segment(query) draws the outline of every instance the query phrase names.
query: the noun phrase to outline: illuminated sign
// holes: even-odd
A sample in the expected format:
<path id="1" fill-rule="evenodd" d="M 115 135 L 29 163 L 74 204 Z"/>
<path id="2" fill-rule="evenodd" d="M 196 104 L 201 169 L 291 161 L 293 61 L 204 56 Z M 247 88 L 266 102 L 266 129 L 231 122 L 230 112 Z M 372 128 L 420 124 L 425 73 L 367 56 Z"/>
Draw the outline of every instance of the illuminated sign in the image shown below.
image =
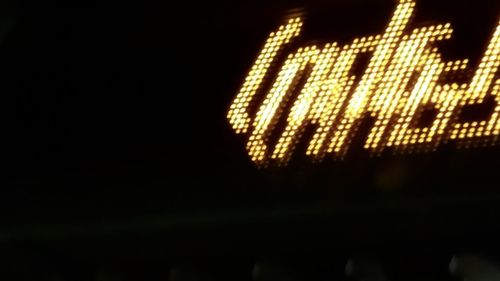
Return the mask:
<path id="1" fill-rule="evenodd" d="M 500 22 L 496 27 L 486 49 L 471 78 L 467 83 L 446 82 L 446 74 L 469 69 L 469 60 L 444 61 L 434 42 L 450 39 L 454 30 L 449 23 L 418 28 L 409 31 L 408 26 L 416 4 L 408 0 L 400 0 L 383 34 L 354 39 L 350 44 L 342 46 L 336 43 L 305 46 L 288 55 L 282 64 L 267 92 L 263 96 L 255 115 L 250 117 L 250 106 L 256 101 L 265 81 L 284 46 L 300 36 L 303 23 L 300 17 L 292 18 L 269 36 L 226 115 L 235 133 L 248 135 L 247 150 L 252 160 L 259 165 L 264 165 L 272 160 L 284 165 L 288 162 L 307 125 L 314 124 L 316 128 L 307 146 L 306 154 L 318 161 L 329 155 L 339 158 L 344 156 L 360 123 L 360 119 L 370 115 L 375 121 L 363 145 L 373 155 L 378 155 L 387 148 L 399 153 L 435 150 L 439 144 L 452 140 L 463 146 L 481 146 L 494 144 L 500 134 L 500 80 L 497 75 L 500 62 Z M 462 121 L 459 117 L 465 107 L 482 104 L 489 99 L 495 100 L 494 110 L 484 120 Z M 370 59 L 363 74 L 357 78 L 351 71 L 355 60 L 363 54 L 370 54 Z M 290 100 L 297 78 L 307 67 L 309 70 L 304 84 L 295 100 Z M 432 121 L 423 126 L 417 122 L 427 106 L 433 108 L 435 115 Z M 269 145 L 271 135 L 276 133 L 279 118 L 286 118 L 286 124 L 273 147 Z M 289 111 L 283 110 L 288 103 L 292 103 Z"/>

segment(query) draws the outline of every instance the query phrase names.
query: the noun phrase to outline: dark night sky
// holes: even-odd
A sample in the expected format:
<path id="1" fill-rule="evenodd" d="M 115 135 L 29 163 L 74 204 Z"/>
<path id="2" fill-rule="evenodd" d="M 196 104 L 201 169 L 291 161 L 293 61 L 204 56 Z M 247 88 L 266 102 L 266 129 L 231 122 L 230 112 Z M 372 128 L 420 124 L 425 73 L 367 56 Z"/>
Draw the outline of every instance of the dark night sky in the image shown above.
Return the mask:
<path id="1" fill-rule="evenodd" d="M 245 137 L 234 135 L 225 119 L 227 109 L 267 34 L 280 23 L 289 9 L 303 8 L 309 12 L 310 31 L 308 39 L 347 42 L 360 34 L 379 33 L 394 6 L 393 1 L 210 1 L 179 4 L 132 1 L 111 2 L 91 1 L 59 3 L 51 0 L 37 3 L 11 2 L 0 14 L 0 86 L 1 136 L 0 159 L 2 166 L 0 206 L 7 213 L 6 224 L 21 225 L 33 222 L 58 222 L 93 221 L 105 218 L 129 218 L 143 215 L 241 208 L 314 205 L 332 202 L 355 206 L 370 206 L 371 202 L 398 202 L 402 199 L 443 200 L 483 197 L 498 198 L 497 186 L 498 148 L 461 152 L 452 147 L 444 147 L 438 153 L 412 156 L 385 156 L 374 160 L 358 151 L 344 161 L 315 164 L 298 156 L 290 167 L 259 170 L 249 160 L 244 149 Z M 471 1 L 422 1 L 417 4 L 420 8 L 414 23 L 451 21 L 456 27 L 458 37 L 442 50 L 451 57 L 478 57 L 485 45 L 499 11 L 498 1 L 493 0 L 471 6 Z M 388 193 L 378 181 L 388 176 L 396 178 Z"/>

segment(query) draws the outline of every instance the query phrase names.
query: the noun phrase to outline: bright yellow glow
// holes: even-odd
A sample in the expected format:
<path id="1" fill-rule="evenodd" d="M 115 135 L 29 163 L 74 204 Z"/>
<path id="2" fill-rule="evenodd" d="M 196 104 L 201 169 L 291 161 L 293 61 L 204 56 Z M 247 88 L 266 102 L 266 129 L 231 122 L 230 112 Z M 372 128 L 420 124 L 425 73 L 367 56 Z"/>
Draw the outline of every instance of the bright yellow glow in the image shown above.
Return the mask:
<path id="1" fill-rule="evenodd" d="M 259 165 L 266 165 L 271 159 L 284 166 L 289 161 L 297 143 L 303 136 L 306 126 L 313 124 L 315 129 L 307 146 L 306 154 L 315 160 L 320 160 L 329 154 L 340 159 L 344 156 L 357 132 L 361 119 L 369 116 L 375 121 L 364 143 L 364 147 L 373 155 L 378 155 L 389 147 L 396 153 L 407 153 L 434 150 L 443 142 L 454 140 L 462 147 L 495 144 L 500 134 L 500 80 L 497 75 L 500 64 L 500 22 L 494 32 L 483 56 L 468 84 L 446 83 L 446 73 L 469 71 L 469 63 L 467 59 L 445 62 L 434 43 L 449 39 L 454 33 L 450 23 L 410 29 L 409 24 L 415 8 L 415 1 L 400 0 L 384 32 L 379 35 L 357 38 L 345 46 L 332 43 L 321 46 L 312 45 L 299 48 L 285 59 L 270 88 L 263 98 L 253 119 L 249 115 L 248 111 L 268 74 L 275 59 L 288 43 L 301 34 L 302 19 L 298 17 L 291 19 L 271 33 L 229 109 L 227 117 L 236 133 L 249 133 L 247 148 L 250 158 Z M 462 122 L 459 117 L 465 107 L 483 103 L 487 97 L 496 101 L 492 115 L 485 120 Z M 371 56 L 363 74 L 358 78 L 351 73 L 358 57 L 366 53 Z M 432 111 L 435 115 L 423 124 L 419 123 L 426 110 Z M 284 128 L 275 128 L 279 120 L 287 121 Z M 301 89 L 295 89 L 301 76 L 305 82 Z M 271 136 L 277 136 L 274 147 L 270 146 Z M 295 91 L 299 95 L 293 100 L 289 99 Z M 290 110 L 285 112 L 288 103 Z"/>
<path id="2" fill-rule="evenodd" d="M 373 93 L 377 90 L 377 86 L 384 76 L 389 64 L 389 60 L 393 55 L 395 46 L 401 39 L 402 34 L 413 12 L 415 4 L 410 1 L 401 1 L 396 10 L 389 24 L 381 38 L 368 65 L 367 69 L 348 104 L 344 114 L 340 118 L 340 126 L 334 133 L 328 148 L 328 152 L 333 152 L 341 156 L 345 153 L 350 141 L 348 137 L 353 128 L 354 122 L 361 118 L 367 110 L 367 105 Z"/>
<path id="3" fill-rule="evenodd" d="M 249 154 L 253 161 L 259 163 L 265 160 L 267 149 L 267 143 L 269 135 L 278 119 L 284 105 L 283 101 L 290 92 L 290 88 L 293 84 L 299 72 L 304 70 L 309 63 L 316 60 L 319 53 L 318 49 L 314 46 L 300 49 L 294 54 L 290 55 L 280 71 L 276 80 L 269 93 L 265 98 L 261 106 L 258 111 L 253 124 L 254 129 L 249 139 L 247 146 Z"/>
<path id="4" fill-rule="evenodd" d="M 488 120 L 481 122 L 474 122 L 456 123 L 452 125 L 453 127 L 450 137 L 452 139 L 467 139 L 465 145 L 470 142 L 470 138 L 499 136 L 500 124 L 498 117 L 500 110 L 500 100 L 498 88 L 499 88 L 500 80 L 498 79 L 494 82 L 495 76 L 500 65 L 500 23 L 496 29 L 485 53 L 465 93 L 460 99 L 459 103 L 461 107 L 472 104 L 479 104 L 483 102 L 489 91 L 492 86 L 491 96 L 493 96 L 497 104 L 492 115 Z"/>
<path id="5" fill-rule="evenodd" d="M 264 46 L 255 63 L 251 69 L 240 91 L 232 104 L 228 113 L 227 117 L 234 130 L 238 133 L 247 133 L 251 120 L 251 119 L 246 111 L 252 99 L 256 93 L 271 65 L 283 45 L 287 44 L 292 39 L 300 34 L 302 23 L 300 18 L 296 18 L 288 21 L 286 25 L 280 26 L 277 32 L 272 32 L 269 37 Z"/>
<path id="6" fill-rule="evenodd" d="M 318 109 L 323 110 L 326 106 L 324 95 L 328 94 L 327 87 L 324 83 L 329 71 L 330 71 L 338 54 L 338 49 L 336 45 L 333 46 L 326 46 L 319 55 L 313 57 L 311 62 L 315 65 L 300 95 L 292 108 L 287 120 L 287 126 L 284 132 L 278 142 L 271 157 L 277 159 L 282 159 L 289 155 L 290 148 L 297 139 L 297 135 L 300 135 L 300 130 L 304 128 L 302 125 L 305 120 L 310 118 L 312 122 L 322 122 L 319 115 L 314 113 Z"/>

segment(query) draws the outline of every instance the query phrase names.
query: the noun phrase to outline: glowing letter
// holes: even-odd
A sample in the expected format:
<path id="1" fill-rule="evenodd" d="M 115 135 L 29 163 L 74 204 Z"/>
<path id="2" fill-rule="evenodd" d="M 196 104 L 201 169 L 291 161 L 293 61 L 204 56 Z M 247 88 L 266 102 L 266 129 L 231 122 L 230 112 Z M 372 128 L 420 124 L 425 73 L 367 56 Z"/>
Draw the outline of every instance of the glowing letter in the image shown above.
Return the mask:
<path id="1" fill-rule="evenodd" d="M 256 93 L 278 52 L 283 45 L 288 43 L 293 38 L 299 35 L 302 24 L 299 17 L 291 20 L 285 25 L 280 27 L 278 31 L 271 33 L 255 63 L 251 69 L 240 91 L 233 102 L 228 113 L 227 117 L 234 130 L 238 133 L 245 133 L 248 131 L 251 120 L 247 112 L 247 109 L 253 97 Z"/>

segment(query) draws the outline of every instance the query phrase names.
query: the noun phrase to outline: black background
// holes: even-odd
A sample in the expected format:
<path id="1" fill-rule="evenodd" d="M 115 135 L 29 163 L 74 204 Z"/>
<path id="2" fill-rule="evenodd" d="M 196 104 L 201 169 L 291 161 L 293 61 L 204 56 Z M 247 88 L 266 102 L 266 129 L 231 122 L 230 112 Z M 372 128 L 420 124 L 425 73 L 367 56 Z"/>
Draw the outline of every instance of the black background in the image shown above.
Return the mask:
<path id="1" fill-rule="evenodd" d="M 435 153 L 395 156 L 390 153 L 372 159 L 356 144 L 345 160 L 315 164 L 297 152 L 288 168 L 258 169 L 249 159 L 245 150 L 246 137 L 233 133 L 225 117 L 228 108 L 269 32 L 277 27 L 292 9 L 306 12 L 304 43 L 337 41 L 344 44 L 357 37 L 381 33 L 396 5 L 394 1 L 261 1 L 152 2 L 135 1 L 111 2 L 5 2 L 0 13 L 0 121 L 0 160 L 3 165 L 0 181 L 0 205 L 4 242 L 48 240 L 83 248 L 90 244 L 129 240 L 143 246 L 149 238 L 170 235 L 166 244 L 181 253 L 213 250 L 216 244 L 226 249 L 252 249 L 262 241 L 288 241 L 300 237 L 319 237 L 344 247 L 355 245 L 383 245 L 389 241 L 437 242 L 453 248 L 459 240 L 471 247 L 484 244 L 491 246 L 499 230 L 497 223 L 499 215 L 498 169 L 500 162 L 498 148 L 460 150 L 453 144 L 443 146 Z M 454 40 L 440 46 L 445 59 L 470 58 L 473 64 L 480 58 L 500 15 L 499 1 L 423 1 L 417 1 L 417 13 L 411 27 L 451 21 L 455 30 Z"/>

